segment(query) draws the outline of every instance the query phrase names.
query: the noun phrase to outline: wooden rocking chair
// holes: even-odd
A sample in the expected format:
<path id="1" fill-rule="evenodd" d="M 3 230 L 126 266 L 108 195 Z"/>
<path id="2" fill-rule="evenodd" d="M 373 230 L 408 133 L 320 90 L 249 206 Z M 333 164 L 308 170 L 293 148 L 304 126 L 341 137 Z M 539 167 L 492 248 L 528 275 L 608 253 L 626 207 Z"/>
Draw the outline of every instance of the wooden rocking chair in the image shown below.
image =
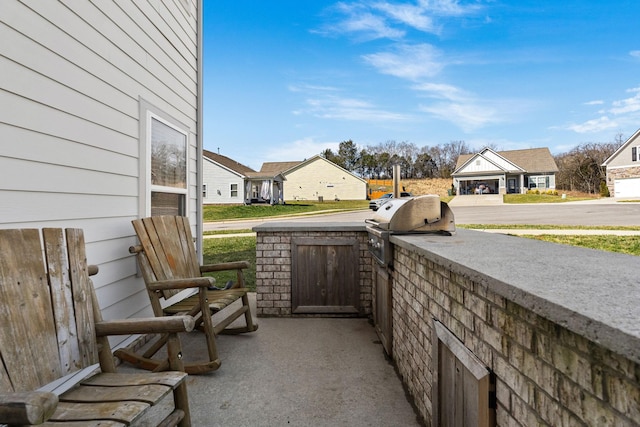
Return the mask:
<path id="1" fill-rule="evenodd" d="M 187 314 L 196 317 L 196 326 L 204 332 L 209 360 L 185 364 L 185 372 L 193 374 L 204 373 L 218 369 L 221 363 L 218 354 L 215 336 L 222 333 L 235 334 L 255 331 L 258 326 L 253 323 L 247 294 L 248 289 L 244 287 L 243 269 L 250 267 L 247 261 L 239 261 L 200 266 L 196 254 L 189 222 L 186 217 L 164 216 L 157 216 L 131 221 L 141 244 L 131 247 L 129 252 L 137 254 L 137 260 L 148 291 L 154 313 L 157 317 Z M 137 354 L 127 348 L 116 351 L 117 356 L 144 369 L 156 371 L 167 369 L 166 362 L 152 358 L 165 344 L 167 336 L 161 336 L 142 354 Z M 219 290 L 215 288 L 215 280 L 211 277 L 203 277 L 201 273 L 236 270 L 237 282 L 229 289 Z M 235 328 L 227 328 L 231 323 L 244 314 L 246 326 Z M 211 315 L 222 312 L 223 320 L 214 327 Z M 231 307 L 224 311 L 229 305 L 240 298 L 243 305 L 234 311 Z M 187 289 L 193 289 L 192 293 L 183 298 L 174 296 Z"/>

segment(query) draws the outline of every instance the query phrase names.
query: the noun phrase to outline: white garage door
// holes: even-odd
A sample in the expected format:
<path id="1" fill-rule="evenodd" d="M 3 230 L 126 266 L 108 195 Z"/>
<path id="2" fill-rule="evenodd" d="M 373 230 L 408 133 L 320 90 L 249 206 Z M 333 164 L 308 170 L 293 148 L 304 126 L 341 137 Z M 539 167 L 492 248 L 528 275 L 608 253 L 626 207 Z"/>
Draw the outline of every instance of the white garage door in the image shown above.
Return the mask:
<path id="1" fill-rule="evenodd" d="M 615 197 L 640 197 L 640 178 L 630 178 L 628 179 L 615 180 L 614 185 L 615 193 Z"/>

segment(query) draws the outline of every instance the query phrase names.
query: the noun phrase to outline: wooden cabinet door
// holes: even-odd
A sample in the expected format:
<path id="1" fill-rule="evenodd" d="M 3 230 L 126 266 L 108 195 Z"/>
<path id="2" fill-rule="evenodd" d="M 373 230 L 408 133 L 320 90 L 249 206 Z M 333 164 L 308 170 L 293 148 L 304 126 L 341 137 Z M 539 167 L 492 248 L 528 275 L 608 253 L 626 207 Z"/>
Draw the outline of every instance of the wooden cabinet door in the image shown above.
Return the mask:
<path id="1" fill-rule="evenodd" d="M 359 243 L 357 239 L 308 238 L 293 238 L 292 243 L 292 312 L 296 314 L 308 313 L 359 314 L 360 299 L 359 290 Z"/>

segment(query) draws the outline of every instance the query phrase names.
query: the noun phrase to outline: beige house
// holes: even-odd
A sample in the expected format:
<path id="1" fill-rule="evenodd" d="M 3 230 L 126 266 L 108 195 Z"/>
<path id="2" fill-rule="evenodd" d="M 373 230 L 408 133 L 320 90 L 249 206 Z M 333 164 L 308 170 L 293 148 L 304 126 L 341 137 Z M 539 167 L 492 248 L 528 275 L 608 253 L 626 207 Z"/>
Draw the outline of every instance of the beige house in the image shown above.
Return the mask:
<path id="1" fill-rule="evenodd" d="M 304 161 L 284 162 L 267 162 L 263 164 L 260 172 L 266 175 L 275 175 L 280 174 L 284 177 L 283 190 L 283 200 L 366 200 L 366 181 L 321 156 L 318 155 Z"/>
<path id="2" fill-rule="evenodd" d="M 640 129 L 617 150 L 601 165 L 606 167 L 606 182 L 611 195 L 617 197 L 640 197 Z"/>
<path id="3" fill-rule="evenodd" d="M 530 189 L 536 189 L 543 191 L 555 189 L 555 176 L 558 168 L 548 148 L 541 148 L 505 151 L 496 151 L 486 148 L 477 153 L 460 155 L 453 176 L 453 185 L 458 195 L 477 194 L 492 194 L 523 193 Z"/>

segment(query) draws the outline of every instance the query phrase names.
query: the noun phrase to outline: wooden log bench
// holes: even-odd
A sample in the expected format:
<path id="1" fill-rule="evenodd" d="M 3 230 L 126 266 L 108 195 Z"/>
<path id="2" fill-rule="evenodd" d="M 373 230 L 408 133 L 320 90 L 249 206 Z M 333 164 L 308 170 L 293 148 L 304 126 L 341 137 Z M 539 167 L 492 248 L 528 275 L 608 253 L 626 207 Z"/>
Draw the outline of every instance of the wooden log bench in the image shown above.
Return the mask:
<path id="1" fill-rule="evenodd" d="M 184 370 L 178 333 L 193 330 L 195 320 L 190 316 L 112 321 L 103 321 L 89 275 L 98 269 L 87 265 L 83 232 L 78 229 L 42 229 L 42 240 L 38 229 L 0 230 L 0 388 L 0 424 L 14 425 L 77 426 L 125 426 L 153 422 L 158 418 L 158 411 L 149 410 L 155 405 L 173 398 L 173 409 L 160 412 L 159 426 L 191 426 Z M 159 332 L 168 334 L 167 361 L 171 371 L 159 373 L 118 373 L 107 336 Z"/>

